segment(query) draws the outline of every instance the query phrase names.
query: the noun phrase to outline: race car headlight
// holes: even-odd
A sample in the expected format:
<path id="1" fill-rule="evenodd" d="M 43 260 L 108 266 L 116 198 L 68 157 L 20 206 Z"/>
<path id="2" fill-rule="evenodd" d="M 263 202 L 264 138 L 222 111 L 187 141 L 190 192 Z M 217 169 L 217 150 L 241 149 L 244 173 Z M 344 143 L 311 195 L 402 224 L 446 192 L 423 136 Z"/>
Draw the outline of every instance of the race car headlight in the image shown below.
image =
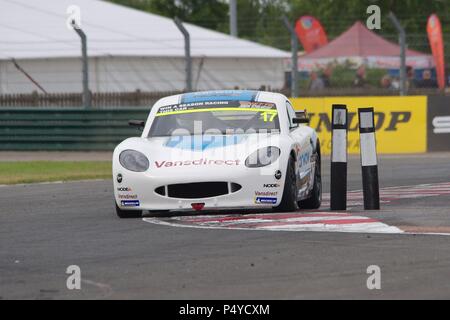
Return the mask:
<path id="1" fill-rule="evenodd" d="M 146 156 L 140 152 L 132 150 L 124 150 L 119 156 L 119 161 L 122 166 L 127 169 L 131 171 L 138 172 L 142 172 L 146 171 L 149 167 L 149 162 Z"/>
<path id="2" fill-rule="evenodd" d="M 279 157 L 280 155 L 280 149 L 276 147 L 271 146 L 271 147 L 262 148 L 254 152 L 246 159 L 245 163 L 246 167 L 253 168 L 255 168 L 267 166 L 271 164 L 276 161 Z"/>

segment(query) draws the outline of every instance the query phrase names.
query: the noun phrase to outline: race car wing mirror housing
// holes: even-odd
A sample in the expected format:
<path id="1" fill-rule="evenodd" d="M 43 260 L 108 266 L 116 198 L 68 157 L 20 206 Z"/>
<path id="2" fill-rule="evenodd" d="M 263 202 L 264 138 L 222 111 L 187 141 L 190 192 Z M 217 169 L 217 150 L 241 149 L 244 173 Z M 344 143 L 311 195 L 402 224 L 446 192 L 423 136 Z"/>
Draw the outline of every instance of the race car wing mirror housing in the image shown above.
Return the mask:
<path id="1" fill-rule="evenodd" d="M 294 124 L 308 124 L 310 123 L 310 119 L 307 117 L 303 117 L 305 118 L 294 118 L 293 121 Z"/>
<path id="2" fill-rule="evenodd" d="M 139 120 L 129 120 L 128 124 L 131 126 L 139 128 L 141 130 L 143 130 L 145 126 L 145 121 Z"/>
<path id="3" fill-rule="evenodd" d="M 304 111 L 300 111 L 296 112 L 296 118 L 293 119 L 293 123 L 296 124 L 308 124 L 310 123 L 310 119 L 309 118 L 306 110 L 302 110 Z"/>

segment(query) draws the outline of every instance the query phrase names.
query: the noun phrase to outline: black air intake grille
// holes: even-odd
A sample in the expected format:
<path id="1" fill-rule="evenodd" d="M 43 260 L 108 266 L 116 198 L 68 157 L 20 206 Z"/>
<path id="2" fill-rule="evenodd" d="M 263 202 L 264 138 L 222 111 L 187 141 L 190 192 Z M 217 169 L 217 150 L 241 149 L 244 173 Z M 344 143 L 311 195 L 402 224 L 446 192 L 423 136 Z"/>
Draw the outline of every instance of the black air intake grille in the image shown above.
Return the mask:
<path id="1" fill-rule="evenodd" d="M 242 187 L 238 184 L 234 183 L 230 183 L 230 191 L 228 186 L 228 182 L 202 182 L 200 183 L 174 184 L 167 186 L 168 194 L 165 194 L 165 187 L 159 187 L 155 189 L 155 192 L 163 196 L 168 196 L 169 198 L 190 199 L 199 199 L 206 198 L 215 197 L 232 193 L 239 191 Z"/>

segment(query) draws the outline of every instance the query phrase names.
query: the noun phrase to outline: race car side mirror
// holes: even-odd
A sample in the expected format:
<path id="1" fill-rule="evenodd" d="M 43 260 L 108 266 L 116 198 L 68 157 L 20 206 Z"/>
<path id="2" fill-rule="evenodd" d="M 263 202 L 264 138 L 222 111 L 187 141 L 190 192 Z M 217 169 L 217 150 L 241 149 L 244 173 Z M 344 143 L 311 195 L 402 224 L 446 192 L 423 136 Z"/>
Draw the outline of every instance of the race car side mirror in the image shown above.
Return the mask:
<path id="1" fill-rule="evenodd" d="M 296 124 L 309 124 L 310 122 L 310 118 L 309 118 L 307 110 L 306 109 L 304 110 L 298 111 L 294 114 L 296 114 L 296 118 L 293 119 L 293 123 Z"/>
<path id="2" fill-rule="evenodd" d="M 142 130 L 145 126 L 145 121 L 139 120 L 130 120 L 128 123 L 130 126 L 137 127 Z"/>
<path id="3" fill-rule="evenodd" d="M 294 124 L 308 124 L 310 123 L 310 119 L 308 117 L 305 117 L 301 118 L 294 118 L 293 121 Z"/>

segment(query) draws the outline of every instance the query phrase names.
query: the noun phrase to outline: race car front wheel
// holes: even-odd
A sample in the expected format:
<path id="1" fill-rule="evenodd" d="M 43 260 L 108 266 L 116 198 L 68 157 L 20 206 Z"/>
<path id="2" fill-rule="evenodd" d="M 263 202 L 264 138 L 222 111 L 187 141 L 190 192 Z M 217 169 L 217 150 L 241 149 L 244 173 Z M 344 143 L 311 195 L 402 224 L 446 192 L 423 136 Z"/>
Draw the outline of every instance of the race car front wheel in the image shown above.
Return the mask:
<path id="1" fill-rule="evenodd" d="M 276 209 L 277 211 L 284 212 L 289 212 L 298 210 L 298 205 L 297 201 L 298 193 L 297 179 L 295 171 L 295 161 L 291 156 L 290 158 L 286 172 L 286 176 L 282 200 L 280 204 Z"/>
<path id="2" fill-rule="evenodd" d="M 116 203 L 115 205 L 116 211 L 117 216 L 122 219 L 141 218 L 142 216 L 142 211 L 140 210 L 123 210 L 118 207 Z"/>

